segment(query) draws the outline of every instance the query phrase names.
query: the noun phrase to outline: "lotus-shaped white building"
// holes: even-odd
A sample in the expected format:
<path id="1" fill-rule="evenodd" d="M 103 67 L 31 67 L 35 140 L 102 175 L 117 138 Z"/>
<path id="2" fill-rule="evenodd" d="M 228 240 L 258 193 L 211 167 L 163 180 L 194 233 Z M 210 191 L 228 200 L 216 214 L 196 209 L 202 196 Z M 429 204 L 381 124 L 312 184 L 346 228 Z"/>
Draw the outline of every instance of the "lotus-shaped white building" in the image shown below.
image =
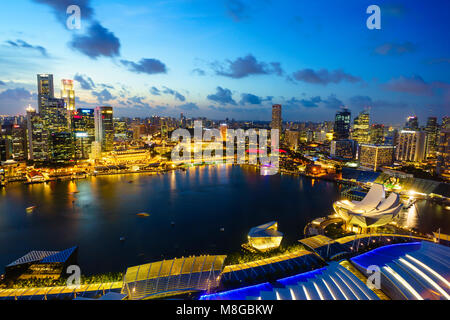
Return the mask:
<path id="1" fill-rule="evenodd" d="M 371 228 L 385 225 L 392 221 L 395 216 L 399 213 L 403 205 L 398 194 L 396 193 L 391 193 L 388 198 L 385 198 L 385 193 L 384 186 L 380 184 L 374 184 L 362 201 L 350 201 L 348 200 L 338 201 L 333 204 L 333 207 L 336 213 L 345 220 L 347 224 L 356 225 L 364 228 Z"/>

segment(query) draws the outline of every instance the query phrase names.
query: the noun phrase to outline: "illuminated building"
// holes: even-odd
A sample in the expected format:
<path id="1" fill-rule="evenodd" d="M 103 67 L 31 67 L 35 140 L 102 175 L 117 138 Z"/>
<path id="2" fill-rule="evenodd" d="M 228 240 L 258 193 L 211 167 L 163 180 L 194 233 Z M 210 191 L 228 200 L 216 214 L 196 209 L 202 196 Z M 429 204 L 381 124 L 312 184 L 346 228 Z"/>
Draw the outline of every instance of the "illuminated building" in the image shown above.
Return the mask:
<path id="1" fill-rule="evenodd" d="M 220 131 L 222 139 L 222 141 L 227 141 L 227 125 L 226 123 L 222 123 L 221 125 L 220 123 Z"/>
<path id="2" fill-rule="evenodd" d="M 385 140 L 384 135 L 385 134 L 384 129 L 384 125 L 380 124 L 373 124 L 370 129 L 370 144 L 380 145 L 384 144 Z"/>
<path id="3" fill-rule="evenodd" d="M 22 257 L 11 263 L 5 267 L 5 275 L 7 280 L 21 280 L 34 278 L 40 279 L 45 278 L 58 279 L 62 276 L 67 276 L 66 271 L 68 266 L 77 264 L 78 247 L 77 246 L 61 251 L 32 251 Z"/>
<path id="4" fill-rule="evenodd" d="M 283 237 L 282 233 L 278 231 L 278 226 L 277 222 L 273 221 L 253 228 L 250 231 L 248 235 L 248 244 L 255 249 L 263 252 L 274 249 L 279 247 Z"/>
<path id="5" fill-rule="evenodd" d="M 16 124 L 12 126 L 11 140 L 12 148 L 12 154 L 14 159 L 18 161 L 25 161 L 27 158 L 27 142 L 26 127 L 23 125 L 20 125 Z"/>
<path id="6" fill-rule="evenodd" d="M 361 165 L 367 167 L 373 168 L 374 171 L 377 171 L 378 168 L 385 165 L 392 165 L 394 158 L 394 146 L 381 146 L 377 145 L 361 144 L 359 151 L 359 160 Z"/>
<path id="7" fill-rule="evenodd" d="M 276 104 L 272 106 L 272 116 L 271 129 L 278 129 L 279 131 L 280 136 L 281 136 L 282 130 L 282 107 L 280 104 Z"/>
<path id="8" fill-rule="evenodd" d="M 68 132 L 56 132 L 50 134 L 49 139 L 49 157 L 51 162 L 58 163 L 66 163 L 74 158 L 74 144 L 73 137 L 72 133 Z"/>
<path id="9" fill-rule="evenodd" d="M 285 140 L 289 148 L 293 150 L 297 150 L 298 146 L 299 136 L 299 131 L 287 130 L 285 132 Z"/>
<path id="10" fill-rule="evenodd" d="M 346 159 L 351 159 L 355 158 L 357 148 L 357 144 L 355 140 L 335 140 L 331 141 L 330 146 L 330 155 L 333 157 L 341 158 Z"/>
<path id="11" fill-rule="evenodd" d="M 222 255 L 212 256 L 207 255 L 203 256 L 197 256 L 185 257 L 177 259 L 160 261 L 137 266 L 129 267 L 125 273 L 122 293 L 128 295 L 128 299 L 133 300 L 142 300 L 165 297 L 191 292 L 208 292 L 215 289 L 219 286 L 220 276 L 226 256 Z"/>
<path id="12" fill-rule="evenodd" d="M 380 184 L 373 184 L 369 191 L 362 201 L 347 201 L 349 200 L 338 201 L 333 204 L 334 211 L 346 222 L 347 227 L 354 225 L 360 227 L 364 230 L 374 227 L 382 226 L 388 224 L 400 211 L 403 205 L 400 201 L 400 196 L 396 193 L 392 192 L 388 198 L 385 198 L 385 193 L 384 186 Z"/>
<path id="13" fill-rule="evenodd" d="M 343 108 L 342 110 L 336 112 L 334 126 L 334 140 L 345 140 L 349 138 L 350 134 L 350 129 L 351 113 L 347 108 Z"/>
<path id="14" fill-rule="evenodd" d="M 368 111 L 364 110 L 356 117 L 355 116 L 352 135 L 352 139 L 358 142 L 359 144 L 368 143 L 370 139 L 369 133 L 370 127 L 369 122 L 370 124 L 370 116 Z"/>
<path id="15" fill-rule="evenodd" d="M 48 98 L 45 103 L 41 107 L 40 115 L 45 123 L 45 129 L 49 131 L 49 133 L 59 132 L 63 132 L 68 130 L 68 125 L 67 112 L 65 108 L 65 104 L 63 99 L 53 98 Z"/>
<path id="16" fill-rule="evenodd" d="M 426 133 L 422 131 L 401 130 L 399 138 L 399 143 L 397 147 L 396 154 L 396 160 L 406 161 L 419 162 L 425 159 L 426 139 Z"/>
<path id="17" fill-rule="evenodd" d="M 441 129 L 439 137 L 439 142 L 437 156 L 437 173 L 445 179 L 450 180 L 450 129 Z"/>
<path id="18" fill-rule="evenodd" d="M 161 118 L 161 127 L 160 131 L 161 139 L 164 143 L 168 140 L 168 126 L 167 119 L 163 118 Z"/>
<path id="19" fill-rule="evenodd" d="M 108 152 L 113 150 L 114 135 L 113 112 L 113 108 L 108 106 L 96 107 L 94 112 L 95 124 L 95 140 L 101 144 L 102 152 Z"/>
<path id="20" fill-rule="evenodd" d="M 418 120 L 417 116 L 411 116 L 407 117 L 407 120 L 405 125 L 405 129 L 410 130 L 418 130 L 419 128 Z"/>
<path id="21" fill-rule="evenodd" d="M 48 157 L 48 146 L 47 141 L 48 133 L 45 128 L 44 121 L 36 112 L 30 105 L 27 110 L 27 139 L 28 159 L 34 161 L 46 161 Z"/>
<path id="22" fill-rule="evenodd" d="M 72 127 L 74 135 L 75 147 L 75 159 L 88 159 L 91 152 L 91 145 L 95 138 L 95 128 L 94 109 L 77 109 L 77 112 L 73 116 L 72 123 Z"/>
<path id="23" fill-rule="evenodd" d="M 436 117 L 429 117 L 427 121 L 427 124 L 425 128 L 425 132 L 427 133 L 426 154 L 427 159 L 428 158 L 435 158 L 436 156 L 437 149 L 439 137 L 439 132 L 438 128 L 437 119 Z"/>
<path id="24" fill-rule="evenodd" d="M 54 98 L 54 94 L 53 75 L 49 74 L 38 74 L 37 76 L 38 88 L 38 111 L 39 113 L 43 112 L 43 107 L 47 104 L 47 100 L 50 98 Z"/>
<path id="25" fill-rule="evenodd" d="M 91 145 L 91 152 L 89 155 L 89 159 L 91 160 L 95 160 L 99 159 L 102 155 L 102 148 L 101 143 L 97 141 L 93 141 Z"/>
<path id="26" fill-rule="evenodd" d="M 129 137 L 128 126 L 126 121 L 118 119 L 114 119 L 114 135 L 115 139 L 117 139 L 123 141 L 128 139 Z"/>
<path id="27" fill-rule="evenodd" d="M 75 93 L 73 87 L 73 80 L 63 79 L 62 81 L 61 98 L 64 100 L 66 108 L 69 111 L 75 111 Z"/>

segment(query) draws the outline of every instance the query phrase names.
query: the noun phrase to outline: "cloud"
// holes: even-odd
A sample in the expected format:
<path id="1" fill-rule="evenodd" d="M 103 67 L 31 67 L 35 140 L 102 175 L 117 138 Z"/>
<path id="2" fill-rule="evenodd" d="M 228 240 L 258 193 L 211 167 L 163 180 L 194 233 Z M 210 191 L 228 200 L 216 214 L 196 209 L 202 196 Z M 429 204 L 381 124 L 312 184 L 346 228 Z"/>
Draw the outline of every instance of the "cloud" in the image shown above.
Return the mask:
<path id="1" fill-rule="evenodd" d="M 223 105 L 226 104 L 237 105 L 236 101 L 232 99 L 232 94 L 230 90 L 225 88 L 225 89 L 219 86 L 215 89 L 217 90 L 215 94 L 208 95 L 207 98 L 208 99 L 212 101 L 214 101 Z"/>
<path id="2" fill-rule="evenodd" d="M 14 89 L 8 89 L 0 93 L 0 99 L 3 100 L 3 99 L 8 100 L 22 100 L 31 99 L 33 95 L 32 94 L 31 92 L 23 88 L 16 88 Z"/>
<path id="3" fill-rule="evenodd" d="M 166 94 L 173 95 L 175 99 L 180 101 L 183 102 L 186 100 L 184 96 L 177 91 L 176 91 L 164 86 L 164 90 L 163 93 Z"/>
<path id="4" fill-rule="evenodd" d="M 227 14 L 236 22 L 242 21 L 244 19 L 248 17 L 247 13 L 248 9 L 246 4 L 242 3 L 244 2 L 240 0 L 225 0 L 225 5 Z"/>
<path id="5" fill-rule="evenodd" d="M 141 108 L 149 108 L 150 110 L 151 106 L 149 104 L 143 101 L 144 97 L 135 96 L 131 96 L 133 97 L 128 98 L 127 103 L 129 105 L 134 105 L 134 107 Z"/>
<path id="6" fill-rule="evenodd" d="M 360 109 L 369 107 L 380 108 L 388 108 L 386 109 L 393 108 L 405 108 L 409 105 L 403 102 L 394 102 L 382 100 L 374 100 L 370 97 L 369 96 L 365 96 L 357 95 L 358 96 L 354 96 L 349 99 L 349 106 L 353 108 Z"/>
<path id="7" fill-rule="evenodd" d="M 93 95 L 96 96 L 99 103 L 104 103 L 102 102 L 109 101 L 115 99 L 115 98 L 107 89 L 103 89 L 103 90 L 99 92 L 93 91 L 92 92 Z"/>
<path id="8" fill-rule="evenodd" d="M 379 46 L 374 49 L 374 53 L 378 54 L 379 55 L 402 55 L 402 54 L 415 52 L 417 50 L 416 46 L 412 43 L 411 42 L 397 43 L 388 42 L 383 44 Z"/>
<path id="9" fill-rule="evenodd" d="M 294 109 L 300 106 L 302 107 L 309 108 L 315 108 L 319 107 L 319 103 L 323 102 L 323 101 L 320 96 L 315 96 L 317 97 L 312 97 L 309 99 L 298 99 L 294 97 L 286 101 L 286 108 L 294 108 Z"/>
<path id="10" fill-rule="evenodd" d="M 6 83 L 5 82 L 0 80 L 0 85 L 5 86 L 6 86 Z"/>
<path id="11" fill-rule="evenodd" d="M 37 100 L 36 94 L 32 93 L 24 88 L 16 88 L 14 89 L 8 89 L 4 91 L 0 92 L 0 113 L 5 114 L 11 114 L 24 113 L 26 104 L 35 104 Z"/>
<path id="12" fill-rule="evenodd" d="M 182 110 L 187 111 L 199 110 L 198 104 L 197 106 L 195 103 L 187 103 L 185 104 L 184 104 L 177 106 L 177 108 Z"/>
<path id="13" fill-rule="evenodd" d="M 335 70 L 330 72 L 326 69 L 322 69 L 317 71 L 310 69 L 304 69 L 296 72 L 292 75 L 295 80 L 315 84 L 328 85 L 329 83 L 333 83 L 348 82 L 353 83 L 362 82 L 362 79 L 360 78 L 344 72 L 343 70 Z"/>
<path id="14" fill-rule="evenodd" d="M 358 96 L 354 96 L 349 99 L 349 106 L 356 108 L 362 108 L 366 107 L 373 106 L 373 102 L 371 98 L 368 96 L 356 95 Z"/>
<path id="15" fill-rule="evenodd" d="M 34 46 L 30 44 L 23 40 L 17 39 L 19 40 L 13 41 L 9 40 L 5 42 L 12 46 L 18 48 L 23 48 L 28 49 L 35 50 L 40 52 L 42 56 L 47 57 L 48 57 L 48 55 L 47 51 L 44 47 L 40 46 Z"/>
<path id="16" fill-rule="evenodd" d="M 31 0 L 37 3 L 46 5 L 52 8 L 54 14 L 60 23 L 61 22 L 66 27 L 67 16 L 66 9 L 71 5 L 76 5 L 80 7 L 82 18 L 87 20 L 91 20 L 94 15 L 94 11 L 92 8 L 90 0 Z"/>
<path id="17" fill-rule="evenodd" d="M 121 60 L 121 63 L 125 66 L 131 71 L 137 73 L 155 74 L 162 73 L 167 73 L 167 69 L 164 63 L 156 59 L 144 59 L 146 58 L 142 59 L 137 63 L 131 61 L 125 60 Z"/>
<path id="18" fill-rule="evenodd" d="M 192 72 L 194 74 L 198 74 L 196 75 L 202 76 L 206 75 L 206 73 L 203 69 L 197 68 L 193 69 Z"/>
<path id="19" fill-rule="evenodd" d="M 102 56 L 107 57 L 114 57 L 120 55 L 120 42 L 118 38 L 111 32 L 105 28 L 97 22 L 93 22 L 93 23 L 88 29 L 87 33 L 84 35 L 74 35 L 71 42 L 70 41 L 69 46 L 93 59 L 97 59 L 97 58 Z"/>
<path id="20" fill-rule="evenodd" d="M 441 64 L 450 63 L 450 57 L 440 57 L 442 58 L 437 58 L 429 59 L 425 61 L 425 64 L 432 65 L 437 64 Z"/>
<path id="21" fill-rule="evenodd" d="M 89 77 L 85 75 L 82 75 L 77 73 L 74 77 L 74 80 L 80 83 L 82 89 L 89 90 L 91 90 L 96 87 L 96 86 L 92 79 Z"/>
<path id="22" fill-rule="evenodd" d="M 261 104 L 262 100 L 261 98 L 255 95 L 247 93 L 244 93 L 240 96 L 242 97 L 240 103 L 242 105 L 249 104 L 253 104 L 253 105 L 257 104 Z"/>
<path id="23" fill-rule="evenodd" d="M 152 95 L 159 95 L 157 96 L 161 95 L 161 91 L 157 88 L 153 86 L 153 87 L 149 89 L 151 90 L 149 90 Z"/>
<path id="24" fill-rule="evenodd" d="M 398 78 L 392 79 L 381 87 L 385 88 L 384 89 L 389 91 L 407 93 L 419 96 L 433 96 L 432 84 L 425 82 L 422 77 L 418 76 L 419 75 L 415 75 L 411 77 L 407 77 L 401 76 Z"/>
<path id="25" fill-rule="evenodd" d="M 336 95 L 332 94 L 325 100 L 322 100 L 322 102 L 326 108 L 335 109 L 337 109 L 344 105 L 342 101 L 337 98 Z"/>
<path id="26" fill-rule="evenodd" d="M 224 63 L 215 62 L 211 65 L 216 74 L 219 75 L 237 79 L 243 78 L 251 75 L 274 74 L 281 75 L 284 73 L 279 62 L 273 62 L 268 64 L 264 62 L 258 62 L 256 58 L 250 54 L 244 57 L 240 57 L 233 61 L 228 60 Z"/>

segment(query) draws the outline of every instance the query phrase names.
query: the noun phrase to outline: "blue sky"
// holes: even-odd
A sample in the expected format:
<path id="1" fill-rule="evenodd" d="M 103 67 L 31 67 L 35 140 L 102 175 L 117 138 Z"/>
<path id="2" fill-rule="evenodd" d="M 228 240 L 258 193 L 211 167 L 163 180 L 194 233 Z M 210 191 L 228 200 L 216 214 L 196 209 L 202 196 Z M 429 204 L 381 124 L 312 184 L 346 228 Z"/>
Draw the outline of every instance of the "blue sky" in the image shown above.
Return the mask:
<path id="1" fill-rule="evenodd" d="M 349 107 L 354 117 L 363 107 L 370 106 L 373 121 L 388 124 L 402 124 L 407 115 L 416 114 L 423 125 L 427 117 L 450 115 L 450 44 L 448 35 L 450 28 L 450 2 L 438 0 L 425 1 L 407 0 L 403 1 L 355 0 L 338 1 L 270 0 L 176 0 L 154 1 L 120 0 L 17 0 L 3 3 L 0 15 L 0 114 L 22 114 L 29 103 L 36 107 L 36 73 L 53 73 L 55 81 L 55 90 L 58 95 L 61 79 L 74 79 L 78 107 L 113 106 L 117 116 L 149 116 L 154 114 L 176 116 L 181 112 L 188 116 L 204 116 L 215 119 L 229 118 L 255 120 L 270 120 L 272 103 L 283 104 L 283 119 L 291 121 L 313 121 L 332 120 L 335 112 L 342 105 Z M 66 7 L 72 4 L 80 5 L 82 29 L 70 31 L 66 26 Z M 381 30 L 368 30 L 366 8 L 373 3 L 381 8 Z"/>

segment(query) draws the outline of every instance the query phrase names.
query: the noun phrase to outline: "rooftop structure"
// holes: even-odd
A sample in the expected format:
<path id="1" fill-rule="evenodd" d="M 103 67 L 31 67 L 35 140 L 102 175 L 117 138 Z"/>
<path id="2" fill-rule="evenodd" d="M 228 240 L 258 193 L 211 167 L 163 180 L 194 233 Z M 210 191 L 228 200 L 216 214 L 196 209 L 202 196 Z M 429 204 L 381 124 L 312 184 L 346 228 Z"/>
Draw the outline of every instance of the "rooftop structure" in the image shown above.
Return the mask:
<path id="1" fill-rule="evenodd" d="M 333 207 L 336 213 L 345 220 L 347 224 L 356 225 L 364 229 L 372 227 L 376 227 L 384 225 L 388 223 L 399 213 L 402 206 L 399 195 L 396 193 L 391 193 L 389 197 L 385 199 L 385 193 L 384 186 L 380 184 L 374 184 L 362 201 L 350 201 L 348 200 L 338 201 L 333 204 Z"/>
<path id="2" fill-rule="evenodd" d="M 20 279 L 35 278 L 59 278 L 65 270 L 65 267 L 71 264 L 76 264 L 78 247 L 77 246 L 61 251 L 32 251 L 20 258 L 9 264 L 5 268 L 6 279 L 11 279 L 16 278 Z"/>
<path id="3" fill-rule="evenodd" d="M 278 248 L 281 242 L 283 235 L 282 233 L 278 231 L 278 223 L 274 221 L 252 228 L 249 233 L 248 236 L 249 245 L 254 248 L 260 251 L 267 251 L 273 249 Z"/>
<path id="4" fill-rule="evenodd" d="M 225 255 L 212 256 L 206 255 L 204 256 L 196 256 L 177 259 L 160 261 L 132 267 L 128 268 L 125 275 L 122 293 L 127 294 L 129 299 L 134 300 L 146 299 L 173 295 L 190 292 L 205 291 L 209 290 L 218 286 L 219 276 L 222 270 L 224 261 L 226 257 Z"/>

